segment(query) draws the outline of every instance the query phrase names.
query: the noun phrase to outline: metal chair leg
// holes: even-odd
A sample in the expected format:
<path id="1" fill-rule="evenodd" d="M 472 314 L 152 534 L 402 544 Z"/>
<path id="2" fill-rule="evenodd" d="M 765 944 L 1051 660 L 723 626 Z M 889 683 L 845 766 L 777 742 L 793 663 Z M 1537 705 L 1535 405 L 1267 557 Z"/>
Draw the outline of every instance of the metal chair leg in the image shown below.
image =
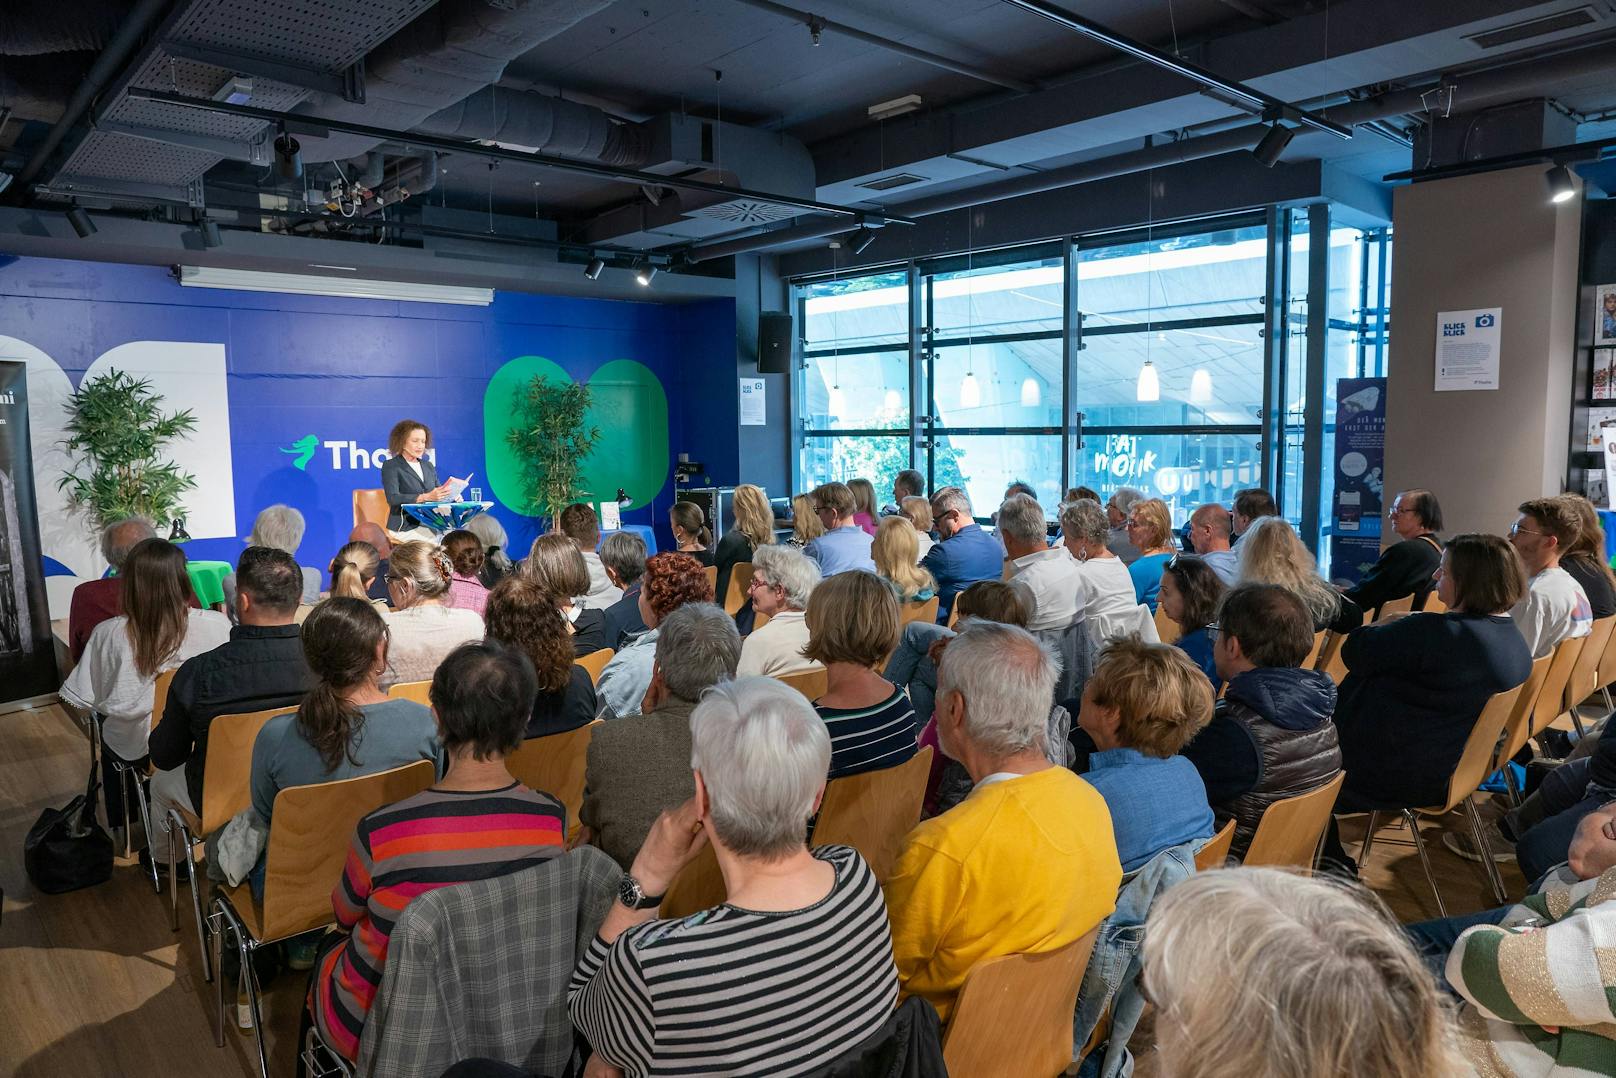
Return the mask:
<path id="1" fill-rule="evenodd" d="M 1517 808 L 1521 805 L 1523 798 L 1511 761 L 1505 761 L 1502 770 L 1505 779 L 1506 791 L 1512 807 Z"/>
<path id="2" fill-rule="evenodd" d="M 1411 811 L 1405 810 L 1403 814 L 1409 825 L 1417 852 L 1429 884 L 1435 897 L 1440 917 L 1447 917 L 1444 901 L 1436 883 L 1421 834 L 1417 817 Z"/>
<path id="3" fill-rule="evenodd" d="M 147 844 L 150 878 L 155 893 L 161 895 L 161 884 L 155 855 L 156 845 L 155 836 L 151 823 L 148 799 L 147 783 L 143 777 L 136 773 L 134 779 L 134 789 L 138 814 L 141 820 Z"/>
<path id="4" fill-rule="evenodd" d="M 1507 904 L 1509 896 L 1504 886 L 1478 811 L 1473 799 L 1466 799 L 1465 808 L 1474 842 L 1482 861 L 1487 879 L 1499 904 Z"/>
<path id="5" fill-rule="evenodd" d="M 218 930 L 221 936 L 226 926 L 235 936 L 240 962 L 240 983 L 246 987 L 254 1026 L 254 1036 L 258 1058 L 260 1078 L 269 1078 L 266 1044 L 264 1038 L 260 999 L 261 992 L 252 962 L 252 955 L 258 947 L 258 942 L 248 935 L 226 899 L 218 898 L 213 905 L 219 922 Z M 224 997 L 223 979 L 220 975 L 217 979 L 220 1023 L 217 1041 L 222 1047 L 223 1039 Z"/>
<path id="6" fill-rule="evenodd" d="M 118 777 L 120 805 L 122 810 L 124 839 L 124 856 L 127 860 L 135 855 L 132 844 L 132 815 L 128 790 L 129 782 L 129 773 L 127 768 L 120 767 L 115 764 L 113 768 L 114 772 Z"/>
<path id="7" fill-rule="evenodd" d="M 1366 864 L 1371 850 L 1378 821 L 1378 812 L 1370 811 L 1368 815 L 1365 835 L 1361 847 L 1358 861 L 1360 869 Z"/>
<path id="8" fill-rule="evenodd" d="M 216 1009 L 215 1038 L 216 1046 L 222 1048 L 224 1044 L 225 1003 L 224 994 L 224 980 L 222 972 L 223 937 L 224 933 L 223 916 L 220 910 L 220 900 L 215 899 L 214 912 L 209 919 L 211 948 L 215 969 L 221 971 L 214 979 L 216 994 Z"/>
<path id="9" fill-rule="evenodd" d="M 169 809 L 166 823 L 170 836 L 170 863 L 177 867 L 174 845 L 177 836 L 179 847 L 185 851 L 184 861 L 198 936 L 200 956 L 204 974 L 204 981 L 210 984 L 213 980 L 213 966 L 207 934 L 205 930 L 201 896 L 198 890 L 194 860 L 191 854 L 196 841 L 176 809 Z M 177 893 L 171 896 L 171 929 L 178 931 Z"/>
<path id="10" fill-rule="evenodd" d="M 205 982 L 212 982 L 215 978 L 216 964 L 212 961 L 206 932 L 204 930 L 202 906 L 197 883 L 194 861 L 188 858 L 186 866 L 189 886 L 191 890 L 194 916 L 198 933 L 200 958 L 202 962 Z"/>
<path id="11" fill-rule="evenodd" d="M 1613 700 L 1609 685 L 1603 685 L 1600 689 L 1607 712 L 1607 714 L 1616 710 L 1616 701 Z"/>
<path id="12" fill-rule="evenodd" d="M 1569 712 L 1579 738 L 1586 737 L 1586 729 L 1580 714 L 1578 707 L 1572 707 Z"/>
<path id="13" fill-rule="evenodd" d="M 170 896 L 170 921 L 171 931 L 178 931 L 179 923 L 178 919 L 177 898 L 178 890 L 177 886 L 178 878 L 176 854 L 176 841 L 177 837 L 172 818 L 174 813 L 170 812 L 164 821 L 169 870 Z"/>

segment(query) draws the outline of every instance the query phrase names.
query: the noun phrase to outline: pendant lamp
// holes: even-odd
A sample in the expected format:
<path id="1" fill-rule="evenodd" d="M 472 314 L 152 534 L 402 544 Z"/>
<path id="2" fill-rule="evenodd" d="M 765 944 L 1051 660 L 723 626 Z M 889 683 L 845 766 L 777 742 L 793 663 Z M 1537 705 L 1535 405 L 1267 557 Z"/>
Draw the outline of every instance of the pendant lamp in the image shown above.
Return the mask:
<path id="1" fill-rule="evenodd" d="M 1141 402 L 1155 402 L 1160 400 L 1160 385 L 1158 373 L 1153 364 L 1150 360 L 1146 360 L 1141 369 L 1138 377 L 1136 399 Z"/>

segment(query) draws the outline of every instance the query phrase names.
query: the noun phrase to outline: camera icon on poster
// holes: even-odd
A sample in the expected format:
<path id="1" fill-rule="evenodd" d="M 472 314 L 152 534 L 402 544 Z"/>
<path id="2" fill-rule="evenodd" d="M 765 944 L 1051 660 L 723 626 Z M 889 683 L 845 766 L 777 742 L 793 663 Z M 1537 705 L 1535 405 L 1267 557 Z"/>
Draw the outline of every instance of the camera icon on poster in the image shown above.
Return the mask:
<path id="1" fill-rule="evenodd" d="M 1496 315 L 1489 313 L 1477 315 L 1475 322 L 1475 328 L 1492 328 L 1496 323 Z"/>

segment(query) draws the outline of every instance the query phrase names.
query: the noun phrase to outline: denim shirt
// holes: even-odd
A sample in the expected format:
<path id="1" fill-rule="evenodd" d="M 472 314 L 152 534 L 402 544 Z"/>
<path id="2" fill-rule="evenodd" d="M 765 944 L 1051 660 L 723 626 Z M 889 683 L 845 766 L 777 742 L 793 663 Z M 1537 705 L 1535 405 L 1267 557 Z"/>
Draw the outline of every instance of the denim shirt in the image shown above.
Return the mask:
<path id="1" fill-rule="evenodd" d="M 1177 755 L 1162 760 L 1129 748 L 1116 748 L 1090 754 L 1086 778 L 1104 797 L 1112 816 L 1119 856 L 1125 873 L 1139 869 L 1165 848 L 1212 837 L 1215 820 L 1199 773 L 1188 759 Z"/>
<path id="2" fill-rule="evenodd" d="M 877 571 L 871 553 L 873 538 L 859 527 L 850 525 L 829 531 L 808 543 L 802 552 L 819 565 L 823 577 L 827 577 L 851 570 Z"/>

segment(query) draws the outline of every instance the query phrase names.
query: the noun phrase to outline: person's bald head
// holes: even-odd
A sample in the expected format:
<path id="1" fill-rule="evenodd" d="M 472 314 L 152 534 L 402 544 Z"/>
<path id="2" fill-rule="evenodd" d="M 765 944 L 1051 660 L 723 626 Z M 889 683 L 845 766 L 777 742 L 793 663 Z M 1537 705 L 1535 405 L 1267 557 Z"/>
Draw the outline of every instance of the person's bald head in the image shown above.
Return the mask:
<path id="1" fill-rule="evenodd" d="M 1213 503 L 1200 506 L 1191 514 L 1189 534 L 1192 547 L 1198 555 L 1229 549 L 1232 526 L 1230 513 L 1224 506 Z"/>
<path id="2" fill-rule="evenodd" d="M 129 552 L 141 542 L 156 537 L 155 527 L 151 521 L 141 517 L 128 517 L 110 523 L 103 529 L 101 537 L 101 550 L 105 559 L 113 569 L 120 571 Z"/>
<path id="3" fill-rule="evenodd" d="M 373 546 L 381 558 L 386 559 L 390 557 L 390 545 L 386 533 L 382 527 L 371 521 L 365 521 L 355 526 L 350 533 L 348 542 L 366 542 Z"/>

